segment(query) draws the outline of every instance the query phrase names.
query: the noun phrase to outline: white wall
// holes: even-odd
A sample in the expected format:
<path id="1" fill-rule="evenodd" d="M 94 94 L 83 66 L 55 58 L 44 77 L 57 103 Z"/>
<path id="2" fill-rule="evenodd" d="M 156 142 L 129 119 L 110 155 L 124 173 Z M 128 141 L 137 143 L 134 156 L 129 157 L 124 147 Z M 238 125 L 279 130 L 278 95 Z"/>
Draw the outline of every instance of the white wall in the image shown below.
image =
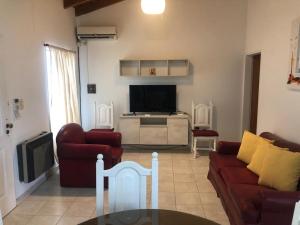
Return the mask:
<path id="1" fill-rule="evenodd" d="M 300 114 L 300 92 L 289 90 L 286 84 L 289 72 L 290 58 L 289 60 L 291 29 L 292 21 L 300 16 L 300 0 L 248 0 L 248 7 L 246 53 L 249 54 L 262 51 L 259 103 L 258 112 L 258 133 L 262 131 L 270 131 L 288 139 L 299 142 L 300 124 L 299 116 Z"/>
<path id="2" fill-rule="evenodd" d="M 86 15 L 79 17 L 77 21 L 79 25 L 113 25 L 117 26 L 119 37 L 118 41 L 90 41 L 87 46 L 81 47 L 81 62 L 82 106 L 83 124 L 86 129 L 91 128 L 90 121 L 92 116 L 91 109 L 92 102 L 96 100 L 102 103 L 112 101 L 115 105 L 115 120 L 117 125 L 119 115 L 128 111 L 128 88 L 129 84 L 177 84 L 178 94 L 178 110 L 185 111 L 191 113 L 191 101 L 202 103 L 212 100 L 216 106 L 216 126 L 222 138 L 234 141 L 240 137 L 241 105 L 241 86 L 242 82 L 246 13 L 246 0 L 228 0 L 224 1 L 216 0 L 167 0 L 165 14 L 158 16 L 152 16 L 143 14 L 140 8 L 140 0 L 128 0 L 109 7 L 101 9 Z M 189 58 L 192 64 L 192 76 L 181 78 L 125 78 L 119 76 L 119 60 L 126 58 L 147 58 L 151 59 L 168 58 Z M 88 82 L 97 84 L 97 95 L 86 95 L 86 83 Z"/>
<path id="3" fill-rule="evenodd" d="M 49 124 L 45 66 L 44 50 L 43 43 L 48 43 L 72 49 L 76 49 L 76 44 L 74 36 L 75 19 L 73 10 L 63 10 L 63 0 L 0 0 L 0 52 L 2 61 L 0 62 L 6 77 L 8 94 L 11 102 L 13 98 L 23 98 L 25 108 L 21 113 L 21 118 L 15 121 L 12 136 L 14 146 L 22 141 L 38 134 L 42 131 L 49 131 Z M 16 195 L 18 197 L 31 188 L 37 182 L 43 178 L 42 176 L 38 181 L 27 184 L 19 182 L 18 176 L 17 155 L 15 150 L 14 156 Z"/>

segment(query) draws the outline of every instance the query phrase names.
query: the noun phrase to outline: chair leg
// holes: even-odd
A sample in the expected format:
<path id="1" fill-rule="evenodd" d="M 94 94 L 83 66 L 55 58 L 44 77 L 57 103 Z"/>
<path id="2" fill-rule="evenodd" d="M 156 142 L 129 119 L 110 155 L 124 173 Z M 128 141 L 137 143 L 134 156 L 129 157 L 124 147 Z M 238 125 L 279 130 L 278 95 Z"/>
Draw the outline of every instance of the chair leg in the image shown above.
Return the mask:
<path id="1" fill-rule="evenodd" d="M 194 138 L 192 134 L 191 139 L 191 151 L 193 154 L 194 148 Z"/>
<path id="2" fill-rule="evenodd" d="M 194 159 L 196 159 L 197 155 L 197 138 L 194 138 L 193 143 L 193 149 L 194 155 Z"/>
<path id="3" fill-rule="evenodd" d="M 216 151 L 217 145 L 217 139 L 216 137 L 213 141 L 213 151 Z"/>

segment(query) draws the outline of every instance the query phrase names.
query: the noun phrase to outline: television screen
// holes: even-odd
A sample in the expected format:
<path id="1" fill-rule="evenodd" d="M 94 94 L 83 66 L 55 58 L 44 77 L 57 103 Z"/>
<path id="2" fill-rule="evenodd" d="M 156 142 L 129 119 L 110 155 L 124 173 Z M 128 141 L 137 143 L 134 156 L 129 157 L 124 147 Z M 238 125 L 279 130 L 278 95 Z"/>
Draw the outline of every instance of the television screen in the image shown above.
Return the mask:
<path id="1" fill-rule="evenodd" d="M 168 113 L 176 112 L 176 85 L 130 85 L 130 91 L 129 89 L 130 99 L 130 112 L 170 112 Z"/>

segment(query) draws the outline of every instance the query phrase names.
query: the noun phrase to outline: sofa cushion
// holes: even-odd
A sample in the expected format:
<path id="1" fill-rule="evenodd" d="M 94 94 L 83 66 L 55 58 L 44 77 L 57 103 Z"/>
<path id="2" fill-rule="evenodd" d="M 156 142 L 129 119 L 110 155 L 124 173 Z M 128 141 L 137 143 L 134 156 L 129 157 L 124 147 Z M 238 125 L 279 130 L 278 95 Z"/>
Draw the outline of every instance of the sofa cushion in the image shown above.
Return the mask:
<path id="1" fill-rule="evenodd" d="M 250 163 L 253 156 L 256 151 L 258 145 L 262 142 L 270 142 L 270 141 L 254 134 L 248 131 L 244 131 L 244 132 L 241 144 L 239 151 L 237 155 L 237 158 L 243 161 L 248 164 Z"/>
<path id="2" fill-rule="evenodd" d="M 300 153 L 291 152 L 282 150 L 283 149 L 278 147 L 274 146 L 268 150 L 261 172 L 259 180 L 259 184 L 266 185 L 281 191 L 296 191 L 298 183 L 300 176 Z"/>
<path id="3" fill-rule="evenodd" d="M 240 216 L 245 223 L 246 224 L 255 224 L 259 222 L 261 206 L 262 201 L 260 192 L 263 190 L 267 190 L 269 189 L 263 186 L 244 184 L 236 184 L 230 183 L 232 184 L 229 184 L 228 192 L 232 200 L 234 206 Z"/>
<path id="4" fill-rule="evenodd" d="M 260 175 L 263 164 L 265 157 L 266 156 L 268 151 L 267 150 L 273 146 L 271 143 L 265 142 L 260 142 L 252 158 L 250 164 L 246 167 L 251 171 L 259 176 Z"/>
<path id="5" fill-rule="evenodd" d="M 257 185 L 258 183 L 258 176 L 246 168 L 242 167 L 225 167 L 220 169 L 220 174 L 224 182 L 227 186 L 227 188 L 230 183 L 237 184 L 250 184 Z"/>
<path id="6" fill-rule="evenodd" d="M 246 164 L 236 158 L 236 155 L 226 155 L 220 154 L 216 152 L 210 152 L 209 157 L 210 155 L 210 163 L 214 169 L 215 168 L 219 173 L 220 168 L 229 167 L 241 167 L 245 168 L 246 166 Z"/>

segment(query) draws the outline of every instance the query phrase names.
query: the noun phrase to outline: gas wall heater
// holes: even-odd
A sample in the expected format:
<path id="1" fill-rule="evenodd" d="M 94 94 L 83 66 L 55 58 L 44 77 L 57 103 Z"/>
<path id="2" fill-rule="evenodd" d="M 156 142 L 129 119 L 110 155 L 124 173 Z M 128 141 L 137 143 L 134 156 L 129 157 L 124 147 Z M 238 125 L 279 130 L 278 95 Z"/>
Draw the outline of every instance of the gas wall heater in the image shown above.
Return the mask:
<path id="1" fill-rule="evenodd" d="M 18 164 L 19 168 L 19 178 L 21 182 L 25 182 L 27 183 L 31 182 L 47 171 L 54 166 L 54 155 L 53 140 L 53 136 L 51 132 L 44 132 L 39 135 L 23 142 L 17 145 Z"/>

